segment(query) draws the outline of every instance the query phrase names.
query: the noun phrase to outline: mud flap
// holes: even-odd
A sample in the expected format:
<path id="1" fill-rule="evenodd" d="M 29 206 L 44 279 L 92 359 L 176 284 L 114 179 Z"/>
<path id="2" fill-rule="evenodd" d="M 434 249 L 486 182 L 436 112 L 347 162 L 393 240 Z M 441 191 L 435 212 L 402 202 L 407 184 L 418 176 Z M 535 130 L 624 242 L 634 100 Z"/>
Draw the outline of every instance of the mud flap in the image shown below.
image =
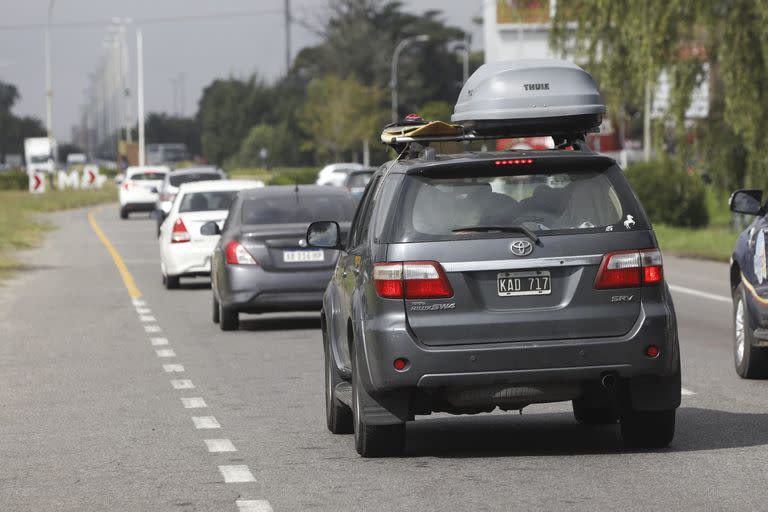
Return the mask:
<path id="1" fill-rule="evenodd" d="M 637 411 L 658 411 L 675 409 L 680 406 L 681 400 L 681 375 L 679 369 L 675 374 L 668 376 L 643 376 L 630 379 L 627 385 L 627 389 L 632 410 Z"/>

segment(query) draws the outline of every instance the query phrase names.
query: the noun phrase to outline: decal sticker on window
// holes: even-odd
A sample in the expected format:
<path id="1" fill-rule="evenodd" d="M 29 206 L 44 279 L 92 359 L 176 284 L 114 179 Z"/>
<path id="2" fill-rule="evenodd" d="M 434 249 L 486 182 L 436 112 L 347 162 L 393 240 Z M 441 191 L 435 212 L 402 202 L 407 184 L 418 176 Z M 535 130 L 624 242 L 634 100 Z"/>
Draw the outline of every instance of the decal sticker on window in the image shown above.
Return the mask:
<path id="1" fill-rule="evenodd" d="M 764 232 L 760 230 L 757 235 L 755 245 L 754 268 L 754 274 L 759 284 L 762 284 L 768 276 L 768 270 L 766 264 L 766 248 Z"/>
<path id="2" fill-rule="evenodd" d="M 624 225 L 625 229 L 630 230 L 634 227 L 635 223 L 636 223 L 633 216 L 628 214 L 625 221 L 624 220 Z"/>

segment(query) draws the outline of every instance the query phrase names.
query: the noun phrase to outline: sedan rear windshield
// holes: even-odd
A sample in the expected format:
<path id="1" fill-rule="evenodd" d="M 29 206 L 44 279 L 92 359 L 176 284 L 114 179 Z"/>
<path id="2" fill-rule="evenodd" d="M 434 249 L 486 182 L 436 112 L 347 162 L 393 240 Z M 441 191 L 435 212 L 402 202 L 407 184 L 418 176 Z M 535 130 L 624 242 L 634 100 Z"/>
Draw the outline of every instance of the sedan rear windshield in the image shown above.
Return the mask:
<path id="1" fill-rule="evenodd" d="M 234 198 L 237 194 L 237 191 L 211 191 L 209 192 L 202 192 L 188 193 L 183 196 L 179 208 L 179 213 L 206 211 L 225 210 L 229 210 L 231 204 Z"/>
<path id="2" fill-rule="evenodd" d="M 258 224 L 274 224 L 307 223 L 318 220 L 330 220 L 338 222 L 349 222 L 353 214 L 353 204 L 350 198 L 337 195 L 327 196 L 304 196 L 298 198 L 290 195 L 278 197 L 253 199 L 245 200 L 242 207 L 242 223 L 247 225 Z"/>
<path id="3" fill-rule="evenodd" d="M 504 174 L 473 176 L 471 172 L 452 173 L 450 177 L 432 177 L 412 175 L 407 178 L 394 228 L 394 242 L 402 242 L 464 239 L 470 237 L 508 236 L 502 228 L 525 228 L 540 235 L 563 233 L 611 232 L 642 228 L 642 218 L 633 195 L 619 169 L 614 167 L 607 170 L 587 170 L 522 174 Z"/>
<path id="4" fill-rule="evenodd" d="M 149 171 L 145 172 L 142 172 L 131 175 L 129 179 L 134 181 L 163 180 L 165 179 L 166 173 L 158 172 L 154 172 Z"/>
<path id="5" fill-rule="evenodd" d="M 215 180 L 222 180 L 222 175 L 215 173 L 185 173 L 187 174 L 172 175 L 169 179 L 170 185 L 178 188 L 181 184 L 193 182 Z"/>

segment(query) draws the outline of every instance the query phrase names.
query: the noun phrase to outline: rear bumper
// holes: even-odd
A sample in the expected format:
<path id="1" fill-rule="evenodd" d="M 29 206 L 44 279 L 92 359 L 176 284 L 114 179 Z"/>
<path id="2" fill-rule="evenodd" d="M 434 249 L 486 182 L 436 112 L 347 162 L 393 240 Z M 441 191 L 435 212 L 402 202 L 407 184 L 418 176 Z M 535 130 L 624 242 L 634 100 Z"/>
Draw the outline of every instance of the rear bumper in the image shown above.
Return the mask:
<path id="1" fill-rule="evenodd" d="M 673 378 L 679 374 L 679 352 L 674 314 L 664 303 L 643 306 L 641 314 L 632 329 L 624 336 L 612 338 L 574 339 L 490 344 L 482 345 L 425 346 L 416 339 L 407 327 L 397 327 L 392 318 L 377 319 L 364 325 L 362 336 L 367 372 L 362 376 L 363 384 L 372 396 L 393 391 L 414 390 L 435 391 L 449 389 L 468 389 L 480 387 L 570 383 L 576 385 L 591 382 L 597 383 L 607 372 L 627 381 L 640 378 Z M 659 398 L 658 403 L 672 408 L 679 406 L 679 383 L 678 389 L 669 396 Z M 654 359 L 645 355 L 645 348 L 652 343 L 661 349 L 660 355 Z M 395 371 L 393 361 L 397 358 L 405 358 L 410 362 L 405 371 Z"/>
<path id="2" fill-rule="evenodd" d="M 211 265 L 210 261 L 216 241 L 212 244 L 207 240 L 203 243 L 194 241 L 180 244 L 167 244 L 162 250 L 163 261 L 165 274 L 171 276 L 190 276 L 209 275 L 211 270 Z"/>
<path id="3" fill-rule="evenodd" d="M 128 202 L 121 205 L 121 209 L 127 212 L 149 212 L 154 211 L 155 207 L 155 202 Z"/>
<path id="4" fill-rule="evenodd" d="M 261 267 L 227 265 L 217 284 L 219 299 L 223 305 L 241 312 L 254 313 L 273 311 L 319 311 L 322 306 L 323 293 L 333 273 L 333 269 L 284 271 L 268 272 Z"/>

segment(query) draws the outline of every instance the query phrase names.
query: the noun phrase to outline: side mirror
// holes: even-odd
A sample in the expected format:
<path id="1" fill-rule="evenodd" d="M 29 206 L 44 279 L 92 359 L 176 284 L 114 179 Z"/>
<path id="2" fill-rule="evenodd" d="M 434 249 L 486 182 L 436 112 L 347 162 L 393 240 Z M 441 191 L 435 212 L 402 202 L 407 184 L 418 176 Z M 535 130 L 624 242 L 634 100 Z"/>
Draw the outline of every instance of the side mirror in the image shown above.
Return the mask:
<path id="1" fill-rule="evenodd" d="M 205 223 L 201 226 L 200 231 L 201 235 L 208 236 L 220 235 L 221 231 L 217 223 L 213 221 L 210 221 Z"/>
<path id="2" fill-rule="evenodd" d="M 762 198 L 763 194 L 761 190 L 757 189 L 742 189 L 736 191 L 730 196 L 729 203 L 730 210 L 737 213 L 752 215 L 758 215 L 763 212 L 762 203 Z"/>
<path id="3" fill-rule="evenodd" d="M 308 227 L 306 238 L 308 246 L 317 248 L 338 249 L 342 249 L 340 229 L 339 224 L 333 221 L 321 221 L 314 222 Z"/>

